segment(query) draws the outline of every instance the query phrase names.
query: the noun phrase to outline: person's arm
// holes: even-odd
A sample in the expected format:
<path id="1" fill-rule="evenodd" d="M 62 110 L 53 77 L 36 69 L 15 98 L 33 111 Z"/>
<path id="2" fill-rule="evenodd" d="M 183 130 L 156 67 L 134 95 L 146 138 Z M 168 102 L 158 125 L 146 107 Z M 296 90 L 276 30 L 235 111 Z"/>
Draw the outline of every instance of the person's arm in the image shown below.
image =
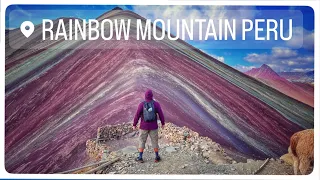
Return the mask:
<path id="1" fill-rule="evenodd" d="M 143 107 L 142 103 L 140 103 L 136 112 L 134 119 L 133 125 L 135 128 L 137 124 L 140 117 L 142 113 Z"/>
<path id="2" fill-rule="evenodd" d="M 162 126 L 166 125 L 165 124 L 165 120 L 164 117 L 160 104 L 158 103 L 157 113 L 158 113 Z"/>

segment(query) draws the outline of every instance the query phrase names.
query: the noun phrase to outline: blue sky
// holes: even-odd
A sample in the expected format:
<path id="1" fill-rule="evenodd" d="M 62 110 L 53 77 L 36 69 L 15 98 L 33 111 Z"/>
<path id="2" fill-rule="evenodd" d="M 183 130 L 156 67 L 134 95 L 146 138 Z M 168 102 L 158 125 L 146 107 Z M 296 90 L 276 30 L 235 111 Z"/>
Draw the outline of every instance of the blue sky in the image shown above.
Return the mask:
<path id="1" fill-rule="evenodd" d="M 314 69 L 314 13 L 311 7 L 303 6 L 241 6 L 147 6 L 118 6 L 124 9 L 133 11 L 146 18 L 153 20 L 158 18 L 163 19 L 173 19 L 178 18 L 182 19 L 201 18 L 207 19 L 209 18 L 242 19 L 244 18 L 253 20 L 260 18 L 272 18 L 276 19 L 283 18 L 285 20 L 290 18 L 293 19 L 293 38 L 289 41 L 272 40 L 268 41 L 253 41 L 254 33 L 249 34 L 246 41 L 242 41 L 240 35 L 242 34 L 237 34 L 237 40 L 220 41 L 210 40 L 205 41 L 193 40 L 187 40 L 187 42 L 229 65 L 241 71 L 245 71 L 263 64 L 267 64 L 276 71 L 309 71 Z M 19 27 L 22 22 L 27 20 L 31 21 L 35 24 L 40 24 L 43 18 L 51 19 L 55 19 L 63 17 L 75 17 L 83 19 L 93 19 L 117 6 L 105 5 L 14 5 L 8 7 L 6 11 L 6 28 L 10 29 Z M 284 25 L 284 32 L 288 31 L 288 27 Z"/>

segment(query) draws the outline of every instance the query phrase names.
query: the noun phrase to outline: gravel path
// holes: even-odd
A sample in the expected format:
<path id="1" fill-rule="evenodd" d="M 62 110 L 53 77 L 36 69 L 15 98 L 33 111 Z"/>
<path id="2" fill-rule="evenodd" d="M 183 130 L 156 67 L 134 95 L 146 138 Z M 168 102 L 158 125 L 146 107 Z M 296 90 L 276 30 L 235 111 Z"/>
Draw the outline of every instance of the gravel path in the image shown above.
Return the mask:
<path id="1" fill-rule="evenodd" d="M 112 153 L 113 156 L 121 157 L 121 161 L 117 162 L 103 170 L 97 172 L 97 174 L 200 174 L 231 175 L 239 174 L 242 175 L 249 175 L 254 173 L 264 162 L 263 160 L 248 160 L 247 163 L 235 162 L 232 164 L 222 164 L 216 165 L 206 159 L 202 155 L 182 146 L 183 147 L 177 147 L 166 145 L 160 147 L 159 153 L 162 159 L 159 163 L 154 162 L 155 155 L 152 149 L 146 149 L 143 156 L 144 163 L 139 163 L 134 160 L 138 155 L 138 153 L 129 152 L 123 153 L 119 151 Z M 292 167 L 278 160 L 271 159 L 263 169 L 258 173 L 261 175 L 288 175 L 293 174 Z M 174 148 L 175 152 L 166 152 L 167 147 L 170 149 Z"/>
<path id="2" fill-rule="evenodd" d="M 166 128 L 159 133 L 159 154 L 162 160 L 156 164 L 154 161 L 155 155 L 151 146 L 150 138 L 148 138 L 143 156 L 144 163 L 140 163 L 135 161 L 139 154 L 137 150 L 138 141 L 138 134 L 134 133 L 130 133 L 116 140 L 110 140 L 105 142 L 102 146 L 108 147 L 108 153 L 102 158 L 111 160 L 117 157 L 121 160 L 103 169 L 96 172 L 96 174 L 201 174 L 224 175 L 252 175 L 264 164 L 265 160 L 257 160 L 249 159 L 236 153 L 224 149 L 218 144 L 205 137 L 201 137 L 196 133 L 184 128 L 174 126 L 168 124 Z M 278 159 L 271 158 L 268 162 L 258 173 L 260 175 L 293 175 L 293 170 L 292 166 L 285 163 Z M 180 140 L 186 130 L 188 130 L 190 137 L 185 140 Z M 309 172 L 312 172 L 311 168 Z"/>

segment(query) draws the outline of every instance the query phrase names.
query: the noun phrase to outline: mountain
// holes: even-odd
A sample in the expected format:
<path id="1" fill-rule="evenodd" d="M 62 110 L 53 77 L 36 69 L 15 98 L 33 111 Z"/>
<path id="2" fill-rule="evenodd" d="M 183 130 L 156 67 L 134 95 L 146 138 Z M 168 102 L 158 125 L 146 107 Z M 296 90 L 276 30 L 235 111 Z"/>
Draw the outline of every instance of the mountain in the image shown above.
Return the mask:
<path id="1" fill-rule="evenodd" d="M 310 83 L 309 84 L 314 82 L 314 71 L 310 71 L 308 72 L 279 72 L 279 75 L 284 78 L 291 82 Z"/>
<path id="2" fill-rule="evenodd" d="M 57 172 L 81 166 L 88 161 L 85 151 L 85 142 L 95 136 L 98 127 L 126 122 L 132 122 L 137 106 L 144 98 L 144 93 L 147 88 L 151 88 L 154 92 L 155 99 L 160 102 L 167 122 L 171 122 L 179 126 L 185 126 L 197 132 L 202 136 L 206 136 L 218 143 L 232 155 L 239 153 L 251 158 L 260 159 L 267 157 L 278 157 L 287 152 L 290 136 L 300 130 L 313 127 L 314 119 L 313 108 L 292 98 L 265 84 L 230 67 L 198 49 L 181 40 L 171 41 L 166 38 L 162 40 L 136 41 L 135 19 L 145 19 L 137 14 L 119 9 L 115 9 L 99 16 L 97 20 L 127 18 L 132 19 L 132 29 L 129 40 L 114 40 L 107 41 L 100 39 L 93 41 L 70 41 L 59 40 L 55 41 L 41 40 L 41 27 L 37 26 L 33 35 L 28 38 L 27 46 L 22 44 L 27 40 L 22 38 L 22 34 L 14 30 L 6 37 L 5 110 L 5 169 L 11 173 L 48 173 Z M 20 45 L 21 49 L 11 48 Z M 8 39 L 19 40 L 9 42 Z"/>
<path id="3" fill-rule="evenodd" d="M 282 80 L 284 79 L 282 78 L 274 71 L 269 66 L 265 64 L 264 64 L 259 68 L 254 68 L 244 73 L 252 77 L 260 79 L 269 79 L 273 80 L 277 79 Z"/>
<path id="4" fill-rule="evenodd" d="M 283 77 L 280 76 L 267 65 L 263 64 L 260 68 L 254 68 L 244 73 L 259 80 L 274 88 L 287 95 L 291 97 L 309 105 L 313 107 L 314 105 L 314 96 L 313 87 L 311 87 L 307 85 L 297 84 L 290 82 Z"/>

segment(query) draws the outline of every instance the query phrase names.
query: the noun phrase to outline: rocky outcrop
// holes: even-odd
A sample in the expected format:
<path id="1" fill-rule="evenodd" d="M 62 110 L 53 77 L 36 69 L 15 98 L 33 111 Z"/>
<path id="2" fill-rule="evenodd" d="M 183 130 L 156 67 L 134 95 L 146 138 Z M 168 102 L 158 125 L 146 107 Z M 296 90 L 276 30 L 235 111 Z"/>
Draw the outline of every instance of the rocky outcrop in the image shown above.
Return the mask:
<path id="1" fill-rule="evenodd" d="M 211 162 L 215 164 L 227 164 L 232 163 L 232 158 L 228 156 L 227 155 L 222 147 L 218 143 L 214 142 L 208 137 L 198 136 L 200 135 L 196 132 L 195 132 L 184 126 L 185 127 L 179 127 L 171 123 L 167 123 L 169 124 L 166 124 L 165 128 L 160 130 L 159 133 L 160 138 L 165 138 L 169 140 L 173 146 L 180 145 L 184 146 L 189 149 L 193 152 L 202 156 L 207 159 Z"/>
<path id="2" fill-rule="evenodd" d="M 86 152 L 90 159 L 100 160 L 107 156 L 107 155 L 110 151 L 109 147 L 105 144 L 107 142 L 112 140 L 116 140 L 122 138 L 126 138 L 134 136 L 137 132 L 138 131 L 133 131 L 132 126 L 132 124 L 126 123 L 121 123 L 123 124 L 113 125 L 109 125 L 101 127 L 98 128 L 97 133 L 97 137 L 92 139 L 87 140 L 86 145 Z"/>
<path id="3" fill-rule="evenodd" d="M 96 160 L 97 161 L 102 159 L 103 154 L 107 152 L 108 149 L 107 146 L 106 146 L 102 144 L 98 144 L 96 140 L 97 139 L 91 139 L 86 142 L 86 152 L 90 159 Z"/>
<path id="4" fill-rule="evenodd" d="M 121 138 L 130 133 L 133 132 L 132 125 L 133 124 L 127 123 L 121 123 L 123 124 L 113 125 L 108 125 L 103 127 L 99 127 L 97 131 L 97 135 L 98 141 L 104 141 L 115 140 Z"/>
<path id="5" fill-rule="evenodd" d="M 179 127 L 171 123 L 167 123 L 164 129 L 159 129 L 159 139 L 164 138 L 168 144 L 162 144 L 161 147 L 166 147 L 166 152 L 175 152 L 177 147 L 180 149 L 184 148 L 196 154 L 196 155 L 204 157 L 206 160 L 211 162 L 215 164 L 228 164 L 232 163 L 232 159 L 227 155 L 222 147 L 217 143 L 213 142 L 210 138 L 206 137 L 199 136 L 198 133 L 193 131 L 186 127 Z M 88 155 L 91 159 L 100 160 L 105 158 L 112 153 L 106 143 L 107 142 L 112 140 L 121 139 L 131 138 L 139 132 L 132 130 L 132 124 L 126 123 L 117 125 L 111 126 L 99 127 L 97 133 L 97 138 L 88 140 L 86 144 L 86 151 Z M 119 150 L 122 154 L 128 151 L 133 152 L 134 151 L 132 146 L 128 146 L 122 150 Z"/>

